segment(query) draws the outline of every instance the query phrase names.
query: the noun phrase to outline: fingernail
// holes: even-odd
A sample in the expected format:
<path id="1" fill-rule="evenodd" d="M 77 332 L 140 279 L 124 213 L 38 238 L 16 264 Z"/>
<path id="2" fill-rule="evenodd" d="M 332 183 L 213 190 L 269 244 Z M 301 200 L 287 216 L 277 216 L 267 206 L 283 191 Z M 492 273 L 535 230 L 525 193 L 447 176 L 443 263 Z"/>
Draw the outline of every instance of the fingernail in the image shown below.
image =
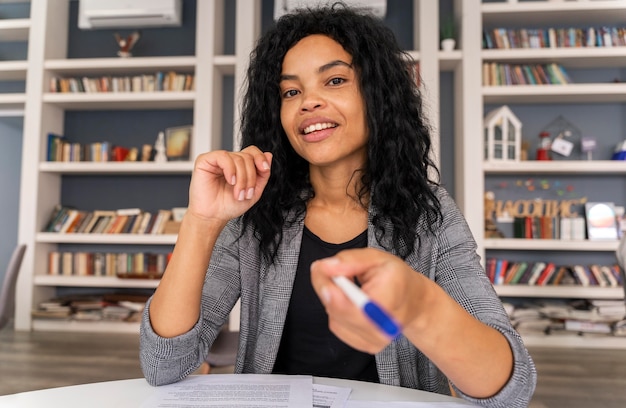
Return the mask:
<path id="1" fill-rule="evenodd" d="M 231 185 L 235 185 L 236 183 L 236 176 L 232 176 L 231 181 Z"/>
<path id="2" fill-rule="evenodd" d="M 245 198 L 245 194 L 244 190 L 241 190 L 239 194 L 238 199 L 239 201 L 243 201 Z"/>
<path id="3" fill-rule="evenodd" d="M 329 304 L 331 300 L 331 295 L 327 288 L 328 287 L 322 287 L 320 291 L 320 298 L 323 304 Z"/>
<path id="4" fill-rule="evenodd" d="M 324 258 L 320 260 L 319 261 L 329 265 L 339 264 L 340 262 L 340 260 L 336 257 L 330 257 L 328 258 Z"/>
<path id="5" fill-rule="evenodd" d="M 269 170 L 270 168 L 270 166 L 268 162 L 263 162 L 262 166 L 264 170 Z"/>
<path id="6" fill-rule="evenodd" d="M 248 189 L 246 196 L 247 199 L 252 199 L 254 195 L 254 188 L 249 188 L 251 189 Z"/>

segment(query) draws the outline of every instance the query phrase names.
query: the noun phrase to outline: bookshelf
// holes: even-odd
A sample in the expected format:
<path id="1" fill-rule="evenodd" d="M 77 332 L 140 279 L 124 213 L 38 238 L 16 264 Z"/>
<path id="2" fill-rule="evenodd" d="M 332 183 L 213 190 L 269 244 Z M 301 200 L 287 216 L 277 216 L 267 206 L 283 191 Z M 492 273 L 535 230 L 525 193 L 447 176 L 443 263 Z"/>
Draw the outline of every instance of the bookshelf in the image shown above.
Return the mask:
<path id="1" fill-rule="evenodd" d="M 579 106 L 615 105 L 624 106 L 626 88 L 624 84 L 607 81 L 580 80 L 570 84 L 548 85 L 482 86 L 482 75 L 476 71 L 485 62 L 542 64 L 555 62 L 570 70 L 618 69 L 625 66 L 626 47 L 515 49 L 480 49 L 482 28 L 509 27 L 560 27 L 594 25 L 622 25 L 626 15 L 626 1 L 560 2 L 537 1 L 531 2 L 485 2 L 471 0 L 477 15 L 467 16 L 467 20 L 478 18 L 478 24 L 463 27 L 463 35 L 478 43 L 463 47 L 463 67 L 473 69 L 476 84 L 468 81 L 468 76 L 462 76 L 463 83 L 458 87 L 475 96 L 471 104 L 468 97 L 457 106 L 464 111 L 456 116 L 463 135 L 477 135 L 472 139 L 479 147 L 469 144 L 456 153 L 467 173 L 463 174 L 457 170 L 457 190 L 462 208 L 476 237 L 483 257 L 537 257 L 548 260 L 554 257 L 596 256 L 607 260 L 607 264 L 615 262 L 614 255 L 618 242 L 539 240 L 485 238 L 483 228 L 484 195 L 490 177 L 515 179 L 551 177 L 593 180 L 621 179 L 626 171 L 626 163 L 607 160 L 562 160 L 546 162 L 529 161 L 501 163 L 485 162 L 473 168 L 466 163 L 473 157 L 482 157 L 482 123 L 471 123 L 472 118 L 484 117 L 489 105 L 508 105 L 523 111 L 532 119 L 529 106 L 552 111 L 555 117 Z M 563 286 L 495 285 L 498 296 L 509 298 L 536 298 L 559 299 L 577 298 L 600 299 L 624 299 L 623 288 Z M 578 336 L 525 336 L 526 345 L 569 347 L 595 347 L 626 348 L 626 339 L 614 337 Z M 524 134 L 524 138 L 534 144 L 533 134 Z M 603 201 L 602 196 L 590 197 L 591 201 Z M 495 191 L 503 196 L 507 192 Z"/>
<path id="2" fill-rule="evenodd" d="M 0 64 L 0 78 L 21 74 L 28 81 L 25 95 L 0 95 L 0 105 L 24 109 L 29 121 L 25 123 L 18 239 L 29 246 L 18 283 L 18 296 L 15 325 L 17 330 L 39 330 L 117 332 L 138 332 L 138 324 L 113 322 L 81 322 L 32 319 L 29 311 L 39 303 L 54 296 L 60 288 L 87 290 L 94 289 L 153 290 L 159 282 L 153 279 L 124 279 L 115 277 L 51 276 L 46 274 L 48 253 L 53 250 L 96 251 L 101 248 L 114 252 L 132 250 L 139 252 L 150 250 L 170 251 L 176 240 L 176 235 L 86 234 L 41 233 L 54 206 L 67 199 L 63 189 L 74 179 L 87 180 L 90 189 L 98 190 L 104 179 L 122 183 L 129 179 L 144 179 L 152 185 L 173 178 L 177 184 L 186 184 L 193 168 L 193 157 L 202 152 L 221 146 L 223 120 L 222 115 L 222 83 L 225 76 L 234 74 L 239 63 L 236 55 L 224 55 L 224 2 L 184 0 L 184 6 L 194 22 L 193 55 L 137 56 L 130 58 L 118 58 L 113 51 L 111 57 L 69 58 L 69 27 L 77 23 L 69 18 L 77 2 L 68 0 L 33 0 L 31 17 L 28 22 L 0 23 L 0 30 L 30 30 L 29 61 Z M 65 134 L 71 115 L 88 114 L 83 121 L 94 120 L 94 115 L 110 112 L 114 114 L 152 112 L 165 116 L 172 110 L 179 112 L 190 111 L 194 128 L 190 149 L 192 160 L 161 163 L 149 162 L 46 162 L 46 133 Z M 48 84 L 53 77 L 153 74 L 157 70 L 193 74 L 197 91 L 102 93 L 50 93 Z M 258 9 L 257 1 L 244 1 L 243 8 L 235 13 L 238 26 L 250 29 L 257 24 L 248 13 Z M 143 194 L 157 202 L 164 193 L 148 189 Z M 176 206 L 185 206 L 187 197 L 180 194 Z M 113 187 L 113 194 L 125 195 L 123 187 L 118 191 Z M 131 203 L 125 203 L 108 209 L 129 207 Z M 156 134 L 148 136 L 151 145 L 156 138 Z M 144 41 L 149 41 L 150 34 L 144 31 Z M 239 52 L 245 53 L 247 47 L 242 43 Z M 107 133 L 115 133 L 115 127 L 111 126 Z M 175 123 L 171 126 L 185 125 L 191 123 Z"/>

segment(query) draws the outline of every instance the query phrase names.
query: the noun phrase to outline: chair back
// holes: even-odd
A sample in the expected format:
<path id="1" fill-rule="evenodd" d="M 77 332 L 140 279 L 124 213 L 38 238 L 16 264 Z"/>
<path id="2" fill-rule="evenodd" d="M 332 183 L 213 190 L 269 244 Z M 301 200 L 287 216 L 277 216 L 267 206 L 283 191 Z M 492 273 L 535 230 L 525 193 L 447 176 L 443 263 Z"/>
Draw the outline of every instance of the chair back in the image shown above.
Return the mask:
<path id="1" fill-rule="evenodd" d="M 14 250 L 7 267 L 2 285 L 0 288 L 0 330 L 10 321 L 13 316 L 15 304 L 15 294 L 17 279 L 26 248 L 25 244 L 19 244 Z"/>

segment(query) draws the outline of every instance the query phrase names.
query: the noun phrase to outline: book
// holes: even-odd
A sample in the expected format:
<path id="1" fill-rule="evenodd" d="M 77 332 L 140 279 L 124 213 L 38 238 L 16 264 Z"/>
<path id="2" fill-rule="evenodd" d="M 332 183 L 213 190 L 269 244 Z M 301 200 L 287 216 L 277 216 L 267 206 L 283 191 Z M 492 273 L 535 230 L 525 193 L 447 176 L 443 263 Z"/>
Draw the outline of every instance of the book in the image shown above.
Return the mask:
<path id="1" fill-rule="evenodd" d="M 100 210 L 96 210 L 92 212 L 92 216 L 89 223 L 85 226 L 82 232 L 87 233 L 92 233 L 94 230 L 94 228 L 98 223 L 102 217 L 107 216 L 114 215 L 115 213 L 114 211 Z"/>
<path id="2" fill-rule="evenodd" d="M 598 265 L 593 264 L 593 265 L 588 266 L 595 279 L 598 283 L 599 286 L 604 287 L 609 286 L 610 282 L 605 278 Z"/>
<path id="3" fill-rule="evenodd" d="M 504 278 L 504 284 L 511 284 L 512 279 L 515 277 L 520 266 L 520 263 L 516 262 L 513 262 L 508 269 Z"/>
<path id="4" fill-rule="evenodd" d="M 504 279 L 508 265 L 508 261 L 505 259 L 498 259 L 496 263 L 495 279 L 495 283 L 496 285 L 500 285 L 504 283 Z"/>
<path id="5" fill-rule="evenodd" d="M 554 273 L 556 270 L 556 266 L 553 262 L 548 262 L 543 270 L 537 279 L 536 284 L 539 285 L 546 285 L 547 282 Z"/>
<path id="6" fill-rule="evenodd" d="M 611 322 L 593 321 L 578 320 L 570 319 L 565 319 L 565 330 L 581 332 L 604 333 L 611 333 L 612 331 Z"/>
<path id="7" fill-rule="evenodd" d="M 557 270 L 553 275 L 551 279 L 547 282 L 547 284 L 554 285 L 559 285 L 563 278 L 568 272 L 568 268 L 565 266 L 559 266 Z"/>
<path id="8" fill-rule="evenodd" d="M 525 273 L 528 267 L 529 267 L 529 263 L 527 262 L 521 262 L 516 272 L 515 276 L 513 276 L 510 282 L 510 284 L 517 284 Z"/>
<path id="9" fill-rule="evenodd" d="M 532 275 L 535 263 L 533 262 L 529 262 L 527 268 L 517 281 L 517 283 L 522 284 L 528 284 L 531 275 Z"/>
<path id="10" fill-rule="evenodd" d="M 546 267 L 546 263 L 544 262 L 538 262 L 534 264 L 531 274 L 528 281 L 528 285 L 535 285 L 537 280 Z"/>
<path id="11" fill-rule="evenodd" d="M 618 240 L 618 234 L 615 209 L 613 202 L 587 202 L 585 205 L 585 216 L 587 227 L 587 235 L 589 240 Z"/>
<path id="12" fill-rule="evenodd" d="M 600 270 L 603 275 L 608 282 L 608 286 L 612 287 L 616 287 L 620 286 L 620 284 L 617 279 L 610 267 L 606 266 L 600 266 Z"/>
<path id="13" fill-rule="evenodd" d="M 58 205 L 54 207 L 56 211 L 54 215 L 50 220 L 46 228 L 46 232 L 60 232 L 63 226 L 69 215 L 69 212 L 74 208 L 67 206 L 62 206 Z"/>
<path id="14" fill-rule="evenodd" d="M 486 274 L 492 284 L 495 283 L 495 271 L 497 259 L 495 258 L 488 258 L 486 264 Z"/>
<path id="15" fill-rule="evenodd" d="M 62 233 L 66 233 L 68 229 L 72 226 L 75 220 L 79 215 L 79 211 L 75 209 L 70 209 L 69 211 L 68 209 L 67 217 L 65 217 L 63 222 L 57 232 Z"/>

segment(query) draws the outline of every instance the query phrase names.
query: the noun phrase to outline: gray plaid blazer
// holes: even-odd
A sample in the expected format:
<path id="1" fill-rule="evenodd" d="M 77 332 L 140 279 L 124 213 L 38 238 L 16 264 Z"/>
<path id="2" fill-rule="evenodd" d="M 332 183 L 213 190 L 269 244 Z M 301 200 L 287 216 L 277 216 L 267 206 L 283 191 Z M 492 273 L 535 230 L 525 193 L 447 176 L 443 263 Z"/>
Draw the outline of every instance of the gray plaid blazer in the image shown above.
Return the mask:
<path id="1" fill-rule="evenodd" d="M 149 314 L 149 302 L 144 312 L 140 333 L 140 361 L 146 380 L 153 385 L 161 385 L 179 381 L 194 371 L 204 361 L 210 347 L 237 301 L 241 300 L 240 341 L 235 369 L 236 373 L 271 373 L 279 347 L 297 265 L 304 223 L 302 219 L 283 228 L 283 240 L 274 263 L 270 265 L 263 262 L 257 250 L 258 244 L 251 231 L 245 231 L 240 239 L 242 224 L 239 218 L 230 222 L 221 234 L 216 244 L 204 283 L 200 319 L 189 332 L 174 338 L 162 338 L 151 329 Z M 478 405 L 493 407 L 524 407 L 528 405 L 536 384 L 536 372 L 534 364 L 519 335 L 514 329 L 480 263 L 475 242 L 464 218 L 445 189 L 438 188 L 437 193 L 442 205 L 443 221 L 434 236 L 426 234 L 423 222 L 415 228 L 420 239 L 406 261 L 413 269 L 435 281 L 466 310 L 481 321 L 499 330 L 508 340 L 514 355 L 514 369 L 510 380 L 497 395 L 484 399 L 474 399 L 457 390 L 461 397 Z M 375 356 L 381 383 L 450 395 L 449 381 L 433 363 L 401 335 Z M 376 240 L 374 227 L 371 221 L 376 211 L 370 208 L 367 246 L 384 249 Z"/>

